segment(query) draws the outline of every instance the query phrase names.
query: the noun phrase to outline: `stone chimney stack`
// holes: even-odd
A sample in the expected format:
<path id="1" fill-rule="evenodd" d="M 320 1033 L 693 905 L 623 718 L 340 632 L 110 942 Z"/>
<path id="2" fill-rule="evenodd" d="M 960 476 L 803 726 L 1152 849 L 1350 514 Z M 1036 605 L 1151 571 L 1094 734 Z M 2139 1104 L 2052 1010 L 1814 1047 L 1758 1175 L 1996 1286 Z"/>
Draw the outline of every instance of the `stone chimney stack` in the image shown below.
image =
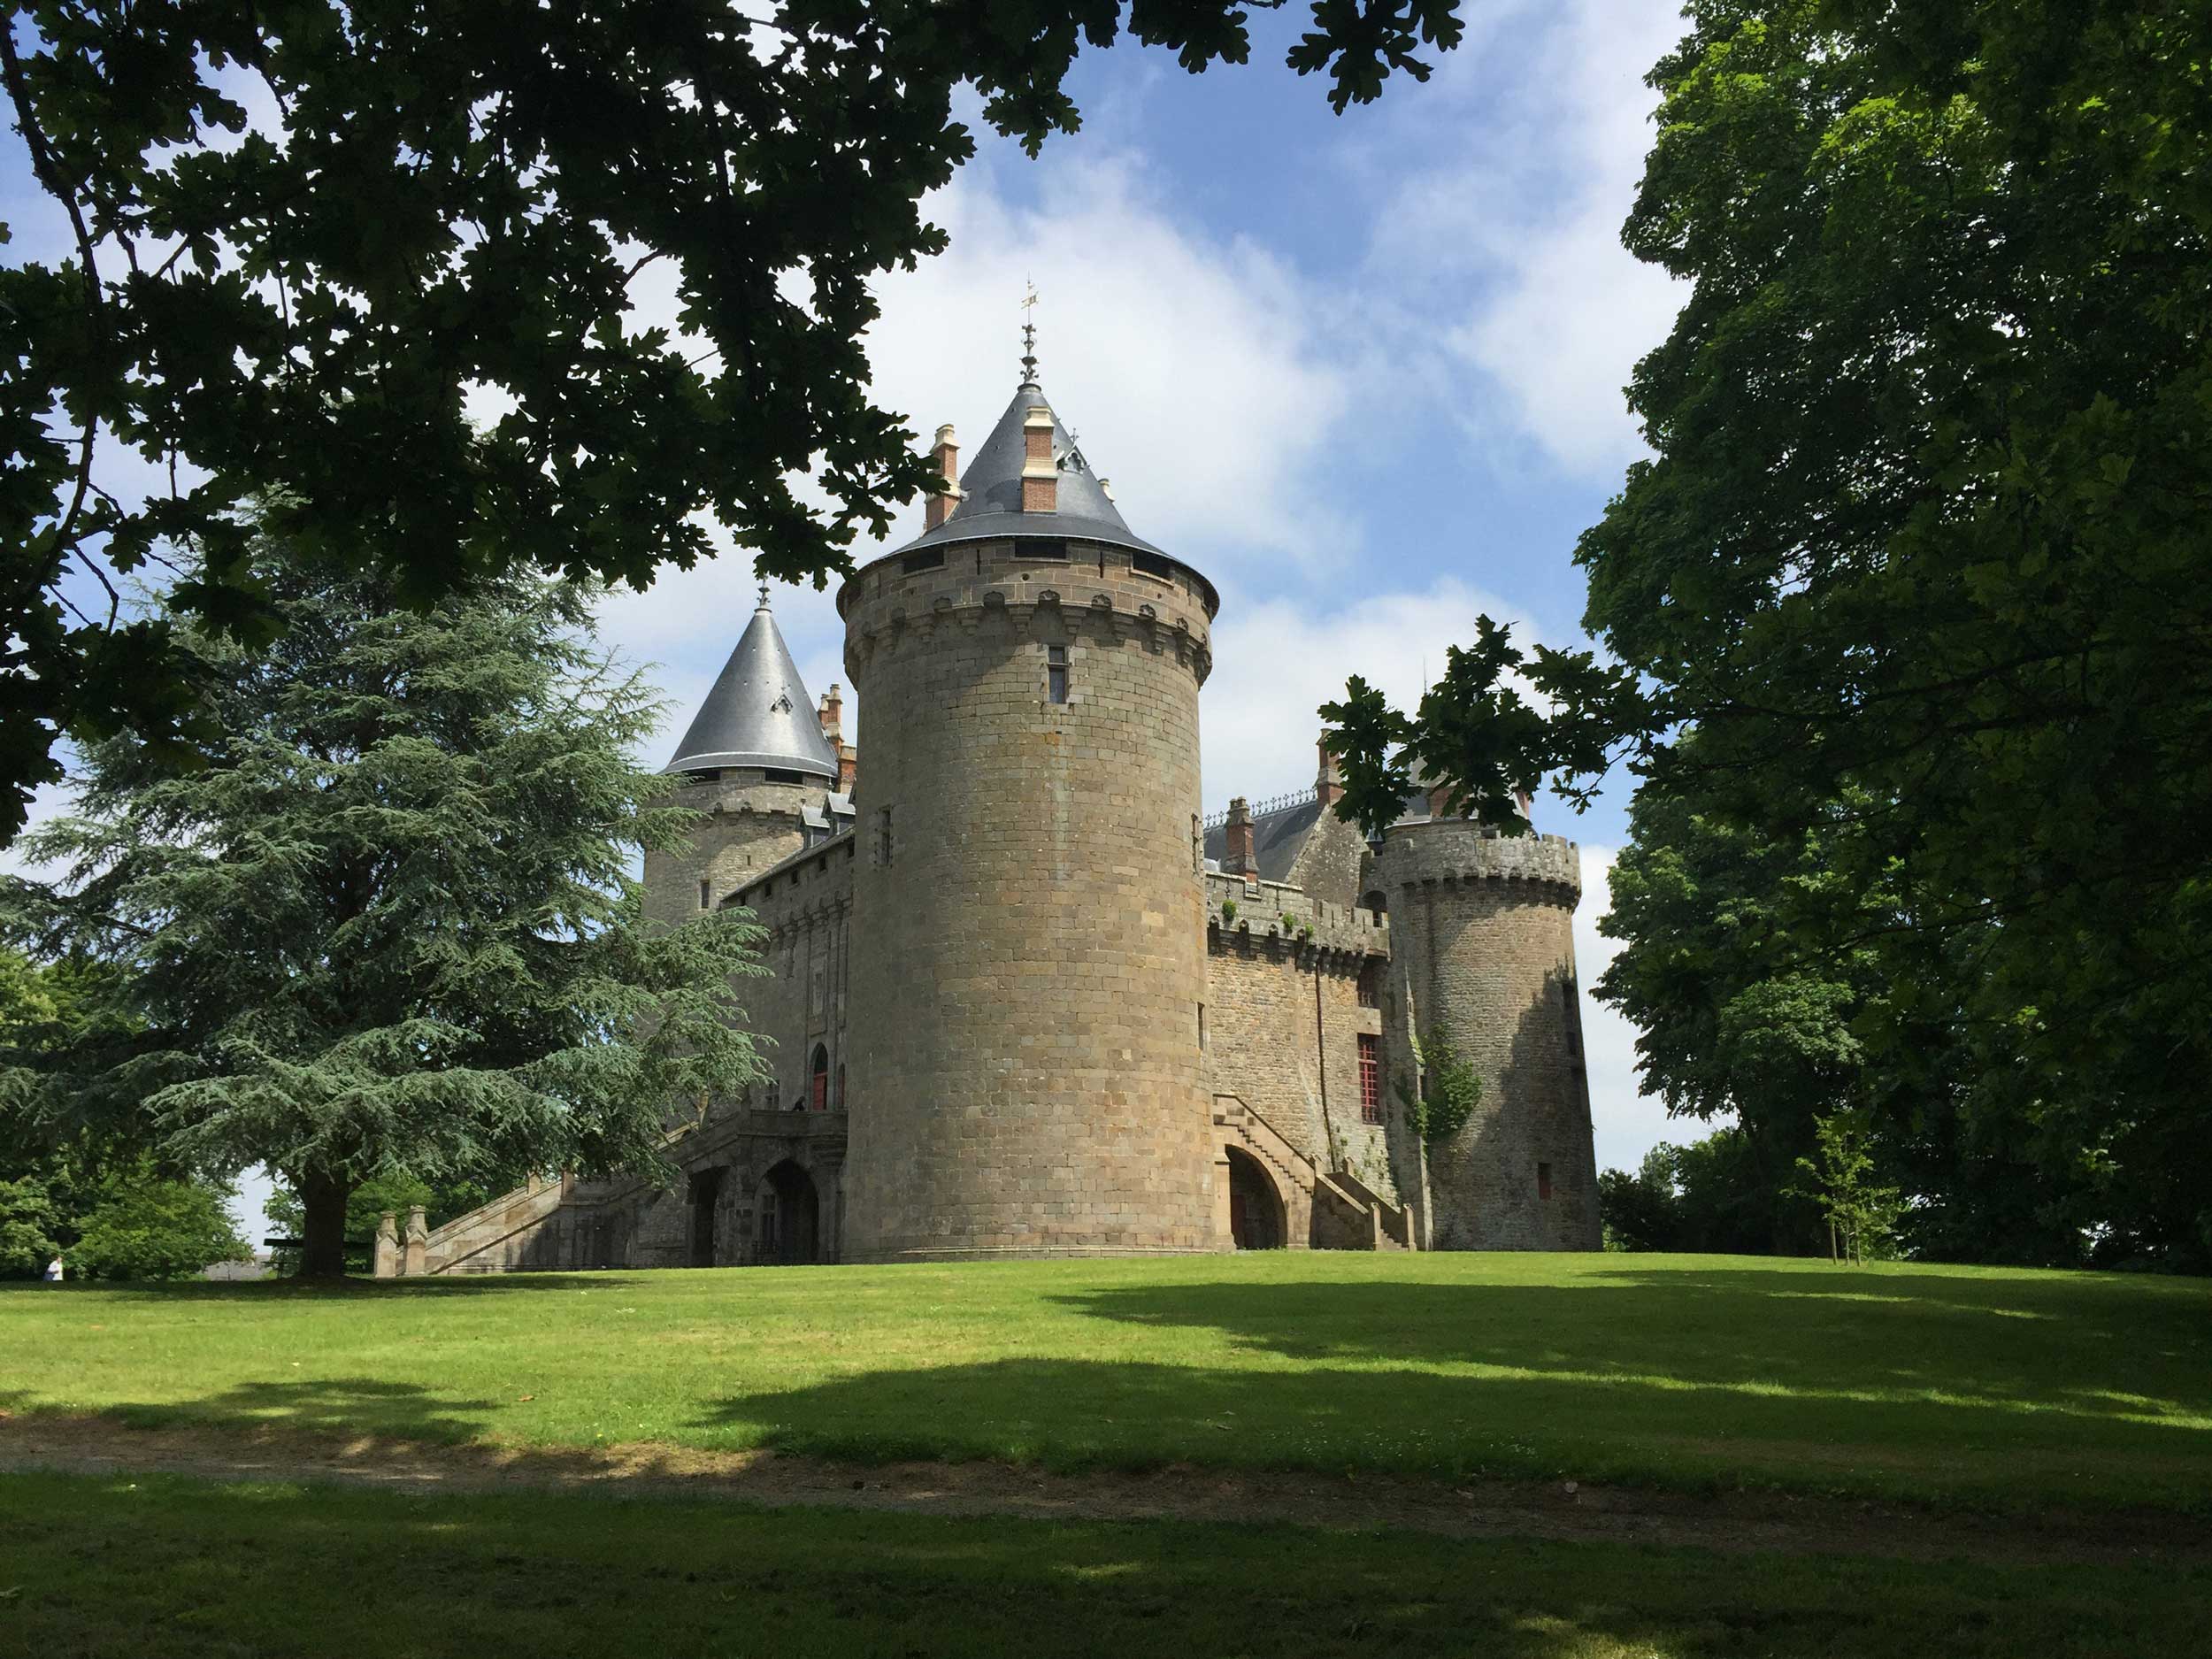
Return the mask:
<path id="1" fill-rule="evenodd" d="M 1056 512 L 1057 471 L 1053 452 L 1054 419 L 1049 408 L 1041 404 L 1029 407 L 1024 420 L 1025 458 L 1021 479 L 1023 512 Z"/>
<path id="2" fill-rule="evenodd" d="M 818 714 L 822 733 L 834 749 L 839 747 L 841 735 L 841 689 L 839 684 L 833 682 L 821 700 Z"/>
<path id="3" fill-rule="evenodd" d="M 851 796 L 856 787 L 856 746 L 841 741 L 836 743 L 839 763 L 839 793 Z"/>
<path id="4" fill-rule="evenodd" d="M 1325 809 L 1332 808 L 1346 794 L 1340 762 L 1330 746 L 1326 733 L 1318 740 L 1318 767 L 1317 778 L 1317 794 L 1319 803 Z"/>
<path id="5" fill-rule="evenodd" d="M 962 498 L 956 478 L 958 449 L 953 425 L 948 424 L 938 427 L 931 455 L 943 481 L 941 488 L 929 496 L 926 507 L 926 529 L 933 529 L 944 523 Z"/>
<path id="6" fill-rule="evenodd" d="M 1221 865 L 1225 873 L 1249 877 L 1257 875 L 1254 828 L 1248 800 L 1242 796 L 1232 798 L 1226 826 L 1225 854 Z"/>

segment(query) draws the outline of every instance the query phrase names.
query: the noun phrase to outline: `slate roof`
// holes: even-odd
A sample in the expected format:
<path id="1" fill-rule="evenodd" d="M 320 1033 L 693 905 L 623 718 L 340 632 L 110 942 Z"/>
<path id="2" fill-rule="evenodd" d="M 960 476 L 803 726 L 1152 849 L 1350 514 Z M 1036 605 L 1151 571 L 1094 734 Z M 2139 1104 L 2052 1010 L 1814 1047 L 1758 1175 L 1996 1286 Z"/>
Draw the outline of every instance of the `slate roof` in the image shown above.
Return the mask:
<path id="1" fill-rule="evenodd" d="M 761 603 L 664 771 L 670 772 L 741 767 L 759 767 L 795 771 L 837 780 L 838 757 L 821 730 L 818 712 L 772 618 L 764 588 Z"/>
<path id="2" fill-rule="evenodd" d="M 1057 414 L 1054 414 L 1053 449 L 1057 464 L 1056 511 L 1048 513 L 1021 511 L 1021 478 L 1025 452 L 1024 421 L 1030 407 L 1052 405 L 1034 379 L 1024 382 L 960 477 L 963 496 L 945 522 L 895 550 L 895 557 L 933 546 L 1018 536 L 1056 536 L 1102 542 L 1166 557 L 1160 549 L 1132 532 Z"/>
<path id="3" fill-rule="evenodd" d="M 1254 849 L 1261 879 L 1286 883 L 1323 810 L 1317 796 L 1310 796 L 1302 802 L 1253 816 Z M 1226 857 L 1226 825 L 1217 825 L 1204 832 L 1203 856 L 1217 864 Z"/>

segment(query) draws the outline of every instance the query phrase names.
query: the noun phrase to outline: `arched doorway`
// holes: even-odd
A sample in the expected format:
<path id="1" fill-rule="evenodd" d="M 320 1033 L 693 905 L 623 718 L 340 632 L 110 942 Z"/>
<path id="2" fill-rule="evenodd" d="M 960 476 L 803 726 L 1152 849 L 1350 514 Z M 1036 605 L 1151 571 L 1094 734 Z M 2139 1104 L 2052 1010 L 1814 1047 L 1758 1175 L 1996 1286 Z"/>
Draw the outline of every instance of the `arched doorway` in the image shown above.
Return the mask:
<path id="1" fill-rule="evenodd" d="M 1233 1146 L 1226 1148 L 1230 1176 L 1232 1236 L 1236 1248 L 1242 1250 L 1282 1248 L 1286 1244 L 1284 1206 L 1274 1183 L 1260 1162 L 1245 1150 Z"/>
<path id="2" fill-rule="evenodd" d="M 819 1200 L 810 1175 L 796 1163 L 787 1159 L 772 1167 L 763 1179 L 757 1206 L 758 1217 L 757 1261 L 777 1263 L 803 1263 L 819 1261 Z"/>

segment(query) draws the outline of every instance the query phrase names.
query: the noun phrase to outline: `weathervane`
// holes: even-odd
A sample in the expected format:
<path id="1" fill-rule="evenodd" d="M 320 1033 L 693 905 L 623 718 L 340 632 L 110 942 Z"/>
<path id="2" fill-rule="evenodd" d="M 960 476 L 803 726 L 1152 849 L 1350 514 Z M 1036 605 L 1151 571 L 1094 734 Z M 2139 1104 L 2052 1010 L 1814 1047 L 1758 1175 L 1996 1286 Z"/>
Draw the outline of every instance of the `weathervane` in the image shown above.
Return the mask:
<path id="1" fill-rule="evenodd" d="M 1021 303 L 1025 315 L 1023 332 L 1024 356 L 1021 360 L 1024 372 L 1023 385 L 1034 383 L 1036 361 L 1034 348 L 1035 326 L 1033 318 L 1034 308 L 1038 303 L 1038 296 L 1033 281 L 1026 282 L 1026 294 Z"/>
<path id="2" fill-rule="evenodd" d="M 758 608 L 762 610 L 770 609 L 770 585 L 764 580 L 758 586 Z"/>

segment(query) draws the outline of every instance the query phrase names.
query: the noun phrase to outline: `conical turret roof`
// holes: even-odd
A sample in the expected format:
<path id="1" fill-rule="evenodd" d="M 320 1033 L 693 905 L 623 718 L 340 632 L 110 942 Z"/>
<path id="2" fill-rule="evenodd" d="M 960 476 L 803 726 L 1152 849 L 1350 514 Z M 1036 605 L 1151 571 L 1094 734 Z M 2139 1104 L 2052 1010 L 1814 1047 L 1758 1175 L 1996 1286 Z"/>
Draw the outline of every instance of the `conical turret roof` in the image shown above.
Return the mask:
<path id="1" fill-rule="evenodd" d="M 773 618 L 764 586 L 758 607 L 666 768 L 668 772 L 737 767 L 759 767 L 803 772 L 834 781 L 839 776 L 838 758 L 821 730 L 819 715 Z"/>
<path id="2" fill-rule="evenodd" d="M 1019 536 L 1060 537 L 1103 542 L 1158 555 L 1162 550 L 1136 534 L 1129 527 L 1056 411 L 1053 416 L 1053 452 L 1057 466 L 1056 510 L 1050 512 L 1022 511 L 1022 474 L 1025 454 L 1025 419 L 1030 408 L 1052 406 L 1034 378 L 1025 380 L 960 477 L 961 500 L 945 521 L 896 550 L 900 555 L 938 545 Z"/>

